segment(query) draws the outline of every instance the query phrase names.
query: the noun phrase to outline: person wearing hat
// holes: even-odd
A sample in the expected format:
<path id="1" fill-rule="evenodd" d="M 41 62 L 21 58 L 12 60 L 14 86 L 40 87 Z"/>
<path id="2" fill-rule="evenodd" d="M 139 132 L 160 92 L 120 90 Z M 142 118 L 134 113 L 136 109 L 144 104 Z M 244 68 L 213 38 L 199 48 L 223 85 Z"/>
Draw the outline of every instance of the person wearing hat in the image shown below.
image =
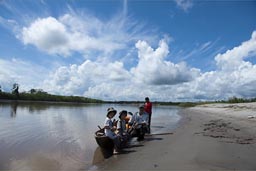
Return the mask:
<path id="1" fill-rule="evenodd" d="M 115 152 L 117 152 L 121 151 L 120 142 L 120 137 L 115 133 L 116 129 L 116 125 L 115 127 L 114 124 L 112 120 L 112 118 L 116 115 L 117 111 L 112 107 L 111 107 L 107 109 L 107 113 L 104 125 L 104 131 L 106 136 L 113 140 L 115 148 Z"/>
<path id="2" fill-rule="evenodd" d="M 117 111 L 112 107 L 111 107 L 107 109 L 107 113 L 104 125 L 104 129 L 105 135 L 112 139 L 115 139 L 116 138 L 116 134 L 115 133 L 116 128 L 113 123 L 112 118 L 116 115 Z"/>
<path id="3" fill-rule="evenodd" d="M 148 115 L 144 110 L 144 105 L 140 105 L 139 108 L 139 112 L 136 112 L 132 117 L 129 122 L 129 125 L 132 125 L 132 131 L 128 131 L 131 132 L 133 132 L 132 135 L 138 137 L 138 141 L 144 140 L 144 136 L 145 134 L 148 130 Z"/>
<path id="4" fill-rule="evenodd" d="M 125 147 L 129 138 L 129 136 L 127 132 L 126 126 L 126 122 L 125 118 L 126 118 L 128 112 L 126 110 L 122 110 L 119 114 L 119 119 L 117 123 L 117 135 L 120 136 L 121 140 L 121 147 Z"/>
<path id="5" fill-rule="evenodd" d="M 122 110 L 119 114 L 119 119 L 117 125 L 118 134 L 122 136 L 123 135 L 127 133 L 126 128 L 126 123 L 125 119 L 127 115 L 128 112 L 126 110 Z"/>

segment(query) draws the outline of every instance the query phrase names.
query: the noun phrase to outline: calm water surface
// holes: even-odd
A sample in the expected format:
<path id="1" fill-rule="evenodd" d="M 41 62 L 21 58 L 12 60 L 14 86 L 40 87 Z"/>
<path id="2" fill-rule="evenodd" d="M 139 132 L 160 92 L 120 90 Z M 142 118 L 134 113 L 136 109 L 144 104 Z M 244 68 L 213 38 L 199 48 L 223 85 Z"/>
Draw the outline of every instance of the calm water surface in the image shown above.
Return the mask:
<path id="1" fill-rule="evenodd" d="M 113 107 L 119 111 L 125 109 L 135 114 L 138 105 L 104 104 L 76 105 L 68 104 L 27 103 L 20 103 L 0 102 L 0 170 L 82 170 L 90 167 L 95 159 L 98 147 L 94 138 L 94 132 L 98 129 L 97 125 L 103 126 L 106 115 L 106 108 Z M 157 133 L 170 132 L 176 127 L 180 117 L 177 113 L 180 108 L 171 106 L 153 106 L 152 129 L 152 133 Z M 119 117 L 116 114 L 116 119 Z"/>

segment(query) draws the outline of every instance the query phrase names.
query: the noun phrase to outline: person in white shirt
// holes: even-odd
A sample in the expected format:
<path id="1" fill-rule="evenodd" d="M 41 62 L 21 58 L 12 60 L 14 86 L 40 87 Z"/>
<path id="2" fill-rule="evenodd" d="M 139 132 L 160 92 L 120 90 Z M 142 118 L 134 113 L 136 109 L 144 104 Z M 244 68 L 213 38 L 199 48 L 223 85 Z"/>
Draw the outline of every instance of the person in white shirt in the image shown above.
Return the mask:
<path id="1" fill-rule="evenodd" d="M 140 105 L 139 108 L 139 112 L 136 112 L 132 117 L 129 122 L 129 125 L 133 127 L 131 128 L 134 129 L 133 136 L 134 136 L 138 137 L 138 141 L 144 140 L 144 136 L 147 131 L 148 133 L 148 120 L 149 116 L 144 110 L 144 105 Z"/>
<path id="2" fill-rule="evenodd" d="M 117 111 L 114 108 L 110 107 L 112 108 L 108 108 L 107 112 L 107 116 L 105 120 L 104 127 L 104 129 L 105 135 L 112 139 L 115 139 L 116 137 L 116 136 L 115 132 L 116 128 L 113 123 L 112 118 L 116 115 Z"/>
<path id="3" fill-rule="evenodd" d="M 116 125 L 115 127 L 114 124 L 112 120 L 112 118 L 116 115 L 117 111 L 112 107 L 107 109 L 107 116 L 105 120 L 104 127 L 104 131 L 106 136 L 113 140 L 115 147 L 115 151 L 117 151 L 117 152 L 121 150 L 120 147 L 120 137 L 115 133 L 116 129 Z"/>

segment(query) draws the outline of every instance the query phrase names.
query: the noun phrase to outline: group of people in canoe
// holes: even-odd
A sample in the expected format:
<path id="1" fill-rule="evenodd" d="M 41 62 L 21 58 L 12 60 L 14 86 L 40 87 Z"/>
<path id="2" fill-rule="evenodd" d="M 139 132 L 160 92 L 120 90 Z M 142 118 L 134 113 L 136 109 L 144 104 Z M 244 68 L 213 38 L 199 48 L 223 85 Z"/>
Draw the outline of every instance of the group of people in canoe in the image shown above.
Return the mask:
<path id="1" fill-rule="evenodd" d="M 144 136 L 146 133 L 150 133 L 150 127 L 152 111 L 152 103 L 150 102 L 148 97 L 146 97 L 145 100 L 145 104 L 143 104 L 138 107 L 139 111 L 133 114 L 130 112 L 125 111 L 127 110 L 123 110 L 119 112 L 119 119 L 117 120 L 113 119 L 117 113 L 117 109 L 116 111 L 113 107 L 111 107 L 107 109 L 107 113 L 104 125 L 104 130 L 105 136 L 106 136 L 112 140 L 113 140 L 114 144 L 114 148 L 116 152 L 118 152 L 127 145 L 128 140 L 132 137 L 137 137 L 137 140 L 140 141 L 144 140 Z"/>

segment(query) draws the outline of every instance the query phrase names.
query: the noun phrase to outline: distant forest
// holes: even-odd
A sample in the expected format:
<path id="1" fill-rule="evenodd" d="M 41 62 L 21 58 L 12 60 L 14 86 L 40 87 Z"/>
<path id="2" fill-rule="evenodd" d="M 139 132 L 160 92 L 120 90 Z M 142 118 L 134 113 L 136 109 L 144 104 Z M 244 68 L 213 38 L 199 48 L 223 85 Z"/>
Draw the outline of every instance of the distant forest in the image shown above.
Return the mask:
<path id="1" fill-rule="evenodd" d="M 0 85 L 0 99 L 7 100 L 16 100 L 35 101 L 41 101 L 60 102 L 66 102 L 85 103 L 102 103 L 103 101 L 101 100 L 84 97 L 78 96 L 69 96 L 53 95 L 46 92 L 41 89 L 31 89 L 30 91 L 26 92 L 19 92 L 19 86 L 16 82 L 15 84 L 13 84 L 12 92 L 11 93 L 7 92 L 3 92 Z"/>
<path id="2" fill-rule="evenodd" d="M 158 102 L 159 104 L 166 105 L 175 105 L 183 107 L 192 107 L 198 105 L 204 104 L 217 103 L 245 103 L 256 102 L 256 98 L 247 98 L 249 99 L 243 98 L 238 98 L 234 96 L 235 97 L 232 97 L 227 100 L 220 100 L 210 101 L 206 101 L 190 102 Z"/>
<path id="3" fill-rule="evenodd" d="M 13 86 L 11 93 L 7 92 L 3 92 L 1 86 L 0 87 L 0 100 L 15 100 L 36 101 L 41 101 L 58 102 L 89 103 L 133 103 L 137 104 L 139 103 L 143 103 L 143 101 L 105 101 L 97 99 L 90 98 L 78 96 L 69 96 L 53 95 L 46 92 L 41 89 L 31 89 L 30 91 L 26 92 L 19 92 L 19 86 L 16 82 Z M 156 101 L 152 103 L 162 105 L 172 105 L 184 107 L 190 107 L 202 104 L 217 103 L 241 103 L 256 102 L 256 98 L 251 98 L 247 99 L 243 98 L 232 97 L 227 100 L 206 101 L 190 102 L 160 102 Z"/>

